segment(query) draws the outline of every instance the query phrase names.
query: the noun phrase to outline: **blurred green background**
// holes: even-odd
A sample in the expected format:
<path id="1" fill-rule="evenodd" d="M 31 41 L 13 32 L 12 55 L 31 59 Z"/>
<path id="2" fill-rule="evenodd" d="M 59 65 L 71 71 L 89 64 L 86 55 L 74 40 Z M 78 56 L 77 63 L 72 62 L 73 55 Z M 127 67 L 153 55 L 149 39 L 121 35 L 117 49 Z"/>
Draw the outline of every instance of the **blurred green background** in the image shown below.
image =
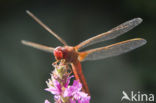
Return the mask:
<path id="1" fill-rule="evenodd" d="M 87 49 L 98 47 L 125 40 L 137 37 L 145 38 L 148 42 L 146 45 L 126 54 L 119 56 L 102 60 L 86 62 L 82 63 L 84 73 L 86 77 L 92 96 L 92 103 L 119 103 L 121 99 L 123 90 L 130 94 L 130 91 L 156 94 L 156 19 L 156 1 L 154 0 L 105 0 L 102 1 L 94 0 L 85 1 L 81 0 L 66 0 L 62 1 L 56 0 L 0 0 L 0 46 L 1 44 L 0 53 L 0 103 L 43 103 L 45 99 L 53 100 L 53 95 L 43 90 L 47 87 L 45 81 L 50 77 L 49 73 L 53 70 L 51 63 L 55 61 L 53 55 L 25 46 L 19 42 L 23 39 L 55 47 L 62 44 L 58 40 L 51 35 L 33 20 L 25 12 L 25 10 L 29 10 L 32 12 L 64 39 L 71 45 L 75 45 L 88 38 L 104 32 L 128 20 L 138 17 L 143 18 L 143 23 L 134 29 L 122 36 L 113 40 L 107 42 L 103 42 L 93 46 L 88 47 Z"/>

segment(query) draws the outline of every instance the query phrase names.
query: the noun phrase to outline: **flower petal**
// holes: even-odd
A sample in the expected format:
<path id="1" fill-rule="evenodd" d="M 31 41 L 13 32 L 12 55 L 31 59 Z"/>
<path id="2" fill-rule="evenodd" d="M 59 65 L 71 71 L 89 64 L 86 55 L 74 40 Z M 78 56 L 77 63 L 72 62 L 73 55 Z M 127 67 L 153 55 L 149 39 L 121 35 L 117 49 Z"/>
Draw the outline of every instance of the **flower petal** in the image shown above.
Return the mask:
<path id="1" fill-rule="evenodd" d="M 74 81 L 72 86 L 76 89 L 78 90 L 76 91 L 80 91 L 82 89 L 82 85 L 78 80 L 74 80 Z"/>
<path id="2" fill-rule="evenodd" d="M 90 103 L 90 96 L 87 96 L 89 97 L 79 99 L 78 102 L 79 103 Z"/>
<path id="3" fill-rule="evenodd" d="M 78 92 L 74 94 L 76 95 L 72 96 L 77 100 L 81 99 L 82 98 L 86 98 L 87 96 L 87 94 L 83 92 Z"/>
<path id="4" fill-rule="evenodd" d="M 70 103 L 76 103 L 76 101 L 72 99 L 70 99 Z"/>
<path id="5" fill-rule="evenodd" d="M 69 77 L 68 77 L 64 86 L 66 87 L 64 88 L 67 88 L 70 82 L 70 79 L 74 77 L 73 75 Z"/>
<path id="6" fill-rule="evenodd" d="M 50 102 L 47 100 L 46 99 L 44 103 L 52 103 Z"/>
<path id="7" fill-rule="evenodd" d="M 51 88 L 46 88 L 45 90 L 50 92 L 55 95 L 55 94 L 58 95 L 60 94 L 60 90 L 59 89 L 54 87 L 49 87 Z"/>

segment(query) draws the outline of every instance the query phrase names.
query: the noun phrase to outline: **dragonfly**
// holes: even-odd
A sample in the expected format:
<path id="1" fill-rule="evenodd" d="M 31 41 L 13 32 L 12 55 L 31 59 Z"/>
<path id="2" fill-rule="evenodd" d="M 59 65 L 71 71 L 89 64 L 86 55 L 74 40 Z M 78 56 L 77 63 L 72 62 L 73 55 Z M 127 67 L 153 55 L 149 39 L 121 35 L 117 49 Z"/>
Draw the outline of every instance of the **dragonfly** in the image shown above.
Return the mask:
<path id="1" fill-rule="evenodd" d="M 27 14 L 31 17 L 46 30 L 60 41 L 63 45 L 64 46 L 52 47 L 51 47 L 36 43 L 24 40 L 21 41 L 23 44 L 29 46 L 46 52 L 53 53 L 56 60 L 57 61 L 66 60 L 64 61 L 70 65 L 71 65 L 73 74 L 74 74 L 75 79 L 80 81 L 82 84 L 82 90 L 89 95 L 90 95 L 89 89 L 85 78 L 82 69 L 81 62 L 85 61 L 94 60 L 104 59 L 110 57 L 116 56 L 133 50 L 139 47 L 144 45 L 147 41 L 145 39 L 141 38 L 136 38 L 123 41 L 106 46 L 88 50 L 82 51 L 80 51 L 81 49 L 94 44 L 104 41 L 110 40 L 122 35 L 135 27 L 140 24 L 143 20 L 140 18 L 135 18 L 131 20 L 127 21 L 112 29 L 106 32 L 100 34 L 96 36 L 90 38 L 82 42 L 75 46 L 70 46 L 60 37 L 51 29 L 46 25 L 38 18 L 32 13 L 31 12 L 27 10 Z"/>

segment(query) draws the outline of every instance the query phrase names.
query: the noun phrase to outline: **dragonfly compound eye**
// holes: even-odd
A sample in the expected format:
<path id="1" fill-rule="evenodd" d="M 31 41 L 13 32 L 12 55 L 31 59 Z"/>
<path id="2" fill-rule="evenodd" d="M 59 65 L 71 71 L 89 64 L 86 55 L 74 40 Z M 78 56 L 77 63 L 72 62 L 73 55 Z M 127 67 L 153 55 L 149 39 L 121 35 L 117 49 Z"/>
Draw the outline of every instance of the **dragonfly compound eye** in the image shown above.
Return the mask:
<path id="1" fill-rule="evenodd" d="M 59 48 L 61 47 L 57 47 L 54 51 L 54 55 L 57 60 L 59 60 L 63 59 L 63 53 L 61 49 Z"/>

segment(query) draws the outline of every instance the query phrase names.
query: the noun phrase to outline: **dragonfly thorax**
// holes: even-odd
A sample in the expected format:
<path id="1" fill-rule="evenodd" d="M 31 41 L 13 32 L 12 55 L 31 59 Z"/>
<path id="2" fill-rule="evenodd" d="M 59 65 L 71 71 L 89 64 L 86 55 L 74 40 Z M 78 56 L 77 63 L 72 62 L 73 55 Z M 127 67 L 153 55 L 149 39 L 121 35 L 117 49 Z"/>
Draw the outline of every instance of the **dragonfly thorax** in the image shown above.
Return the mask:
<path id="1" fill-rule="evenodd" d="M 58 60 L 65 59 L 66 62 L 72 62 L 77 59 L 78 55 L 78 54 L 74 47 L 70 46 L 65 46 L 63 47 L 59 46 L 55 48 L 53 53 L 57 61 Z"/>

